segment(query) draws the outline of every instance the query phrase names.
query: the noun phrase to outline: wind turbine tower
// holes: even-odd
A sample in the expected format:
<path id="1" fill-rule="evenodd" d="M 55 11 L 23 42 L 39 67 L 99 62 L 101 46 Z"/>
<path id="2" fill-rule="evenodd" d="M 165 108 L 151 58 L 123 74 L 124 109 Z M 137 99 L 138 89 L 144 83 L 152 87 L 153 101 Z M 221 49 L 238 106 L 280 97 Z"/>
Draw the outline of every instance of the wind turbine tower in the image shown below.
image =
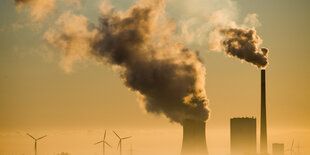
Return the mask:
<path id="1" fill-rule="evenodd" d="M 294 144 L 294 140 L 293 138 L 292 144 L 290 150 L 291 155 L 293 155 L 294 151 L 293 148 Z"/>
<path id="2" fill-rule="evenodd" d="M 130 136 L 121 138 L 115 131 L 113 131 L 114 133 L 119 139 L 118 147 L 116 147 L 120 149 L 120 155 L 122 155 L 122 140 L 124 140 L 132 137 Z"/>
<path id="3" fill-rule="evenodd" d="M 28 133 L 27 134 L 28 136 L 35 140 L 34 147 L 35 151 L 35 155 L 37 155 L 37 141 L 42 139 L 46 137 L 47 135 L 37 138 L 34 137 Z"/>
<path id="4" fill-rule="evenodd" d="M 134 151 L 131 143 L 130 154 L 131 155 L 133 155 L 133 151 Z"/>
<path id="5" fill-rule="evenodd" d="M 105 137 L 106 139 L 106 131 L 105 131 L 103 140 L 98 142 L 93 145 L 96 145 L 102 143 L 103 151 L 103 155 L 105 155 L 105 145 L 107 145 L 112 148 L 112 146 L 106 142 Z"/>

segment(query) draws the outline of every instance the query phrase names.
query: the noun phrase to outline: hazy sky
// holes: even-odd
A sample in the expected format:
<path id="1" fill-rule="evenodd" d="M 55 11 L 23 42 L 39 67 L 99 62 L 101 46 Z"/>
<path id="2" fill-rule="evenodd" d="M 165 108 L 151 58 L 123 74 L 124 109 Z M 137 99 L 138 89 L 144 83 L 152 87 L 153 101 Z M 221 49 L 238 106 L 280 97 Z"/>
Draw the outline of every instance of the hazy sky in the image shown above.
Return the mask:
<path id="1" fill-rule="evenodd" d="M 77 14 L 83 14 L 92 22 L 96 24 L 99 16 L 99 6 L 102 0 L 82 0 L 80 5 L 65 3 L 60 0 L 56 2 L 57 8 L 50 13 L 46 18 L 39 21 L 33 21 L 27 8 L 15 9 L 13 0 L 1 0 L 0 5 L 0 135 L 0 155 L 11 154 L 32 154 L 32 141 L 24 133 L 29 132 L 37 136 L 48 134 L 47 138 L 40 143 L 40 154 L 51 154 L 65 151 L 74 155 L 91 154 L 100 154 L 100 149 L 92 144 L 101 139 L 104 129 L 108 129 L 108 137 L 113 145 L 117 145 L 116 138 L 110 130 L 117 130 L 124 136 L 133 135 L 133 139 L 125 145 L 125 149 L 129 149 L 131 143 L 137 153 L 144 154 L 151 151 L 154 155 L 159 150 L 168 154 L 178 154 L 181 146 L 182 134 L 182 129 L 179 124 L 171 123 L 165 117 L 147 113 L 137 101 L 136 93 L 125 87 L 117 72 L 104 65 L 92 63 L 85 63 L 74 65 L 72 73 L 66 73 L 59 65 L 59 55 L 43 39 L 43 35 L 63 12 L 70 10 Z M 229 121 L 230 117 L 253 116 L 259 119 L 260 105 L 260 71 L 255 67 L 249 64 L 227 56 L 222 52 L 217 52 L 209 50 L 207 45 L 208 35 L 201 32 L 209 32 L 207 16 L 219 10 L 225 10 L 228 14 L 227 18 L 241 25 L 246 15 L 256 13 L 261 24 L 257 24 L 257 32 L 263 40 L 262 46 L 269 48 L 269 65 L 266 70 L 267 90 L 267 120 L 269 143 L 282 142 L 288 147 L 294 138 L 296 144 L 300 143 L 302 153 L 310 155 L 310 90 L 309 47 L 310 24 L 309 11 L 310 1 L 304 0 L 293 1 L 289 0 L 190 0 L 179 1 L 175 0 L 167 0 L 166 13 L 168 18 L 178 25 L 178 32 L 181 37 L 181 27 L 187 25 L 190 34 L 194 35 L 192 40 L 184 40 L 187 46 L 200 52 L 201 59 L 207 70 L 206 81 L 206 88 L 211 116 L 207 123 L 207 140 L 209 151 L 214 154 L 229 154 Z M 134 1 L 110 0 L 118 10 L 125 10 L 135 4 Z M 194 31 L 204 25 L 201 31 Z"/>

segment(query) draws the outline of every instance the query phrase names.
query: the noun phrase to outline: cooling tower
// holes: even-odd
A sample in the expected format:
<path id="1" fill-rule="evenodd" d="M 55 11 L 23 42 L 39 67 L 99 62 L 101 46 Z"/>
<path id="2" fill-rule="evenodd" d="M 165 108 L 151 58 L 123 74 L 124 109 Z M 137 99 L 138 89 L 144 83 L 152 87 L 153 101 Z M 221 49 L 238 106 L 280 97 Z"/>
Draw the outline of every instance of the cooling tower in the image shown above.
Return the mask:
<path id="1" fill-rule="evenodd" d="M 205 122 L 201 121 L 191 120 L 184 120 L 183 123 L 183 141 L 182 146 L 181 155 L 207 155 L 208 153 L 206 144 L 205 127 Z"/>
<path id="2" fill-rule="evenodd" d="M 265 85 L 266 87 L 265 74 L 265 70 L 261 70 L 261 117 L 260 134 L 260 152 L 262 155 L 267 154 L 267 134 L 266 111 L 266 90 Z"/>

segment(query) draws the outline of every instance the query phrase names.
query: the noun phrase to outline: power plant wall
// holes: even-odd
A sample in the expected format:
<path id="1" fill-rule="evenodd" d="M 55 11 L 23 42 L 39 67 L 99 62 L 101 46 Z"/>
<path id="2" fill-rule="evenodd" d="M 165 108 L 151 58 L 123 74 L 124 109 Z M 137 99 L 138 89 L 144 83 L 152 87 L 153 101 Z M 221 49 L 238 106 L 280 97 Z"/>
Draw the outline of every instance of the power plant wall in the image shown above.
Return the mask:
<path id="1" fill-rule="evenodd" d="M 254 118 L 234 118 L 230 119 L 230 128 L 231 148 L 231 155 L 252 155 L 256 154 L 256 149 L 257 144 L 256 139 L 257 141 L 256 132 L 256 119 Z"/>
<path id="2" fill-rule="evenodd" d="M 201 121 L 191 120 L 184 120 L 183 123 L 183 141 L 182 146 L 181 155 L 207 155 L 208 153 L 206 144 L 205 127 L 205 122 Z"/>

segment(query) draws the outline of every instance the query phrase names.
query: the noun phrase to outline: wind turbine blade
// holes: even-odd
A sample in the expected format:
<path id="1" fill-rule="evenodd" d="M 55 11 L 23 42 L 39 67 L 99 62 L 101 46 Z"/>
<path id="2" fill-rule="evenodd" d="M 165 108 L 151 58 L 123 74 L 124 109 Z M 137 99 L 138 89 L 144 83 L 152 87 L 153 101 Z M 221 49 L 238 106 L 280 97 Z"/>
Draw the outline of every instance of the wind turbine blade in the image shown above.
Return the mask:
<path id="1" fill-rule="evenodd" d="M 37 139 L 38 140 L 45 138 L 47 135 L 43 136 Z"/>
<path id="2" fill-rule="evenodd" d="M 98 144 L 103 142 L 104 141 L 100 141 L 94 144 L 94 145 Z"/>
<path id="3" fill-rule="evenodd" d="M 116 136 L 120 139 L 122 138 L 114 131 L 113 131 Z"/>
<path id="4" fill-rule="evenodd" d="M 108 146 L 112 148 L 112 146 L 105 141 L 103 141 L 104 143 L 108 145 Z"/>
<path id="5" fill-rule="evenodd" d="M 104 135 L 104 141 L 106 137 L 106 129 Z"/>
<path id="6" fill-rule="evenodd" d="M 131 136 L 122 138 L 123 139 L 127 139 L 133 137 Z"/>
<path id="7" fill-rule="evenodd" d="M 31 136 L 28 132 L 27 135 L 35 140 L 37 139 L 32 136 L 32 134 Z"/>

